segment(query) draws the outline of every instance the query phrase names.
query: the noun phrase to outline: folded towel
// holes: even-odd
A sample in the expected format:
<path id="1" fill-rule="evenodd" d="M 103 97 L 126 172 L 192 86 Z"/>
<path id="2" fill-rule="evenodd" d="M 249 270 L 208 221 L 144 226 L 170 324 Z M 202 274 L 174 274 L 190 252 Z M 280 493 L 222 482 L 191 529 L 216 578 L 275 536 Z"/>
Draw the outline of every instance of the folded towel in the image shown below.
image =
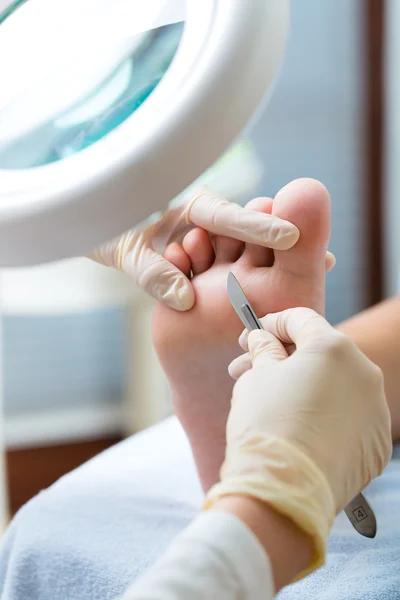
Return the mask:
<path id="1" fill-rule="evenodd" d="M 0 553 L 0 600 L 110 600 L 121 594 L 163 552 L 170 541 L 196 514 L 203 499 L 186 438 L 174 418 L 116 446 L 65 477 L 30 502 L 18 513 L 5 535 Z M 375 509 L 378 520 L 378 534 L 375 540 L 364 539 L 355 532 L 343 515 L 338 518 L 331 537 L 328 565 L 318 573 L 282 592 L 281 597 L 290 599 L 381 600 L 400 598 L 400 517 L 400 470 L 400 451 L 383 476 L 370 487 L 366 494 Z"/>

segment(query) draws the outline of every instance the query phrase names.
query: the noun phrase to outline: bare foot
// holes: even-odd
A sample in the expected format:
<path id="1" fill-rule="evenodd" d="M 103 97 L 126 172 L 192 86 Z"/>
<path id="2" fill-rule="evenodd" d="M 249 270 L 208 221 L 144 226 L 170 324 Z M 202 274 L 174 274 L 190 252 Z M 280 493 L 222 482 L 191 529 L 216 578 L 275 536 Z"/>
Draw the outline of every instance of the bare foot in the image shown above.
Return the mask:
<path id="1" fill-rule="evenodd" d="M 207 232 L 198 228 L 187 234 L 182 245 L 173 244 L 167 248 L 165 256 L 188 275 L 192 271 L 197 303 L 189 312 L 179 313 L 161 304 L 157 305 L 153 319 L 153 341 L 170 386 L 174 409 L 190 440 L 203 488 L 207 491 L 219 478 L 219 470 L 224 457 L 226 424 L 234 382 L 230 379 L 227 368 L 230 362 L 241 353 L 238 343 L 238 337 L 243 328 L 227 297 L 226 281 L 229 270 L 236 275 L 258 316 L 298 306 L 310 307 L 323 315 L 325 298 L 325 258 L 330 232 L 330 198 L 325 186 L 313 180 L 305 179 L 293 182 L 281 190 L 274 200 L 260 197 L 247 205 L 256 211 L 270 212 L 295 224 L 300 229 L 300 239 L 293 249 L 285 251 L 274 251 L 219 236 L 214 238 L 212 243 Z"/>

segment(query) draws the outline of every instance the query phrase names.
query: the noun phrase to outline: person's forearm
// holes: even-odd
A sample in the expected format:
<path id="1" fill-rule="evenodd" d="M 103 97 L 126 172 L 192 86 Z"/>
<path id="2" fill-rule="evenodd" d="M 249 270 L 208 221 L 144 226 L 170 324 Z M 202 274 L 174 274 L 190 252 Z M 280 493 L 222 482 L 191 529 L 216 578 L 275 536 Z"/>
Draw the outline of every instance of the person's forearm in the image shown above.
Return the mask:
<path id="1" fill-rule="evenodd" d="M 230 496 L 218 499 L 213 509 L 202 513 L 175 539 L 159 561 L 127 591 L 121 600 L 187 600 L 202 600 L 216 598 L 223 600 L 242 598 L 249 600 L 272 600 L 278 590 L 288 584 L 310 564 L 312 557 L 312 543 L 290 520 L 283 517 L 263 503 L 245 496 Z"/>
<path id="2" fill-rule="evenodd" d="M 385 390 L 391 414 L 393 439 L 400 440 L 400 296 L 388 300 L 358 315 L 339 325 L 338 328 L 352 339 L 366 356 L 382 369 L 385 382 Z"/>
<path id="3" fill-rule="evenodd" d="M 275 597 L 271 562 L 260 541 L 254 533 L 235 513 L 236 505 L 232 512 L 228 509 L 211 510 L 201 513 L 182 533 L 177 536 L 163 555 L 126 593 L 120 600 L 208 600 L 216 598 L 220 600 L 233 600 L 241 598 L 248 600 L 271 600 Z M 242 509 L 249 519 L 258 518 L 249 507 Z M 282 556 L 282 563 L 288 562 L 288 556 Z M 299 549 L 295 547 L 286 549 L 293 551 Z M 268 514 L 264 518 L 268 522 Z"/>
<path id="4" fill-rule="evenodd" d="M 242 496 L 228 496 L 219 500 L 215 505 L 216 509 L 225 511 L 238 517 L 256 536 L 261 543 L 270 560 L 276 593 L 285 586 L 293 582 L 296 577 L 310 565 L 313 553 L 313 545 L 311 539 L 302 532 L 298 528 L 291 520 L 278 514 L 275 510 L 255 499 Z"/>

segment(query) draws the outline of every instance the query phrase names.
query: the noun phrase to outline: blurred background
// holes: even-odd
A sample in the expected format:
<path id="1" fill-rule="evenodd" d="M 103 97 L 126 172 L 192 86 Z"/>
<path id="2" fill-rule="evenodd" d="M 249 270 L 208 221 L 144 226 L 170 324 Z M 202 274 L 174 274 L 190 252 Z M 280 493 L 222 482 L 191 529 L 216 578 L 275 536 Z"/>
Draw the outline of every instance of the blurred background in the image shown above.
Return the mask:
<path id="1" fill-rule="evenodd" d="M 292 27 L 285 60 L 270 103 L 244 138 L 205 176 L 210 185 L 230 199 L 242 203 L 259 194 L 272 196 L 291 179 L 304 176 L 318 178 L 330 189 L 332 200 L 332 230 L 331 249 L 337 257 L 337 266 L 327 279 L 327 318 L 335 324 L 397 290 L 396 256 L 400 257 L 400 243 L 392 222 L 400 223 L 399 193 L 400 135 L 400 67 L 400 42 L 396 31 L 400 24 L 400 3 L 396 0 L 292 0 Z M 152 303 L 123 276 L 84 260 L 20 271 L 6 272 L 1 276 L 1 294 L 5 430 L 10 511 L 14 512 L 34 494 L 92 456 L 125 437 L 161 419 L 170 413 L 168 389 L 151 347 L 150 326 Z"/>

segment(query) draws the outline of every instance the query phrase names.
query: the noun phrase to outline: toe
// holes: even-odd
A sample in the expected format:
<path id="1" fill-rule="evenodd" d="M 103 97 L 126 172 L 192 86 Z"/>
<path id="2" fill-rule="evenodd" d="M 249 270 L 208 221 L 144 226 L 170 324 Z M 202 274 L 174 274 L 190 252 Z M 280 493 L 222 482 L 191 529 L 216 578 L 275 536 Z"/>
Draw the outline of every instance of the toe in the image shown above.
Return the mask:
<path id="1" fill-rule="evenodd" d="M 191 262 L 189 257 L 181 245 L 175 242 L 168 245 L 163 255 L 166 260 L 167 260 L 179 269 L 186 277 L 190 277 L 191 267 Z"/>
<path id="2" fill-rule="evenodd" d="M 201 228 L 195 228 L 186 235 L 183 241 L 183 248 L 190 260 L 191 264 L 191 268 L 194 275 L 198 275 L 208 270 L 214 262 L 215 256 L 214 249 L 208 232 Z"/>
<path id="3" fill-rule="evenodd" d="M 300 232 L 299 240 L 294 247 L 286 251 L 275 251 L 275 267 L 302 277 L 312 277 L 319 276 L 325 272 L 325 258 L 330 236 L 330 197 L 326 188 L 320 182 L 310 179 L 301 179 L 293 182 L 283 188 L 277 195 L 273 203 L 273 214 L 289 221 L 296 225 Z"/>
<path id="4" fill-rule="evenodd" d="M 246 244 L 242 259 L 247 265 L 254 267 L 265 267 L 272 266 L 274 261 L 274 255 L 272 250 L 255 244 Z M 263 197 L 252 200 L 245 206 L 257 212 L 268 214 L 272 214 L 273 201 L 272 199 Z"/>
<path id="5" fill-rule="evenodd" d="M 245 245 L 244 243 L 238 240 L 228 237 L 217 235 L 219 236 L 215 236 L 213 241 L 214 245 L 216 258 L 215 262 L 219 264 L 224 263 L 231 263 L 235 262 L 239 259 L 243 252 Z"/>
<path id="6" fill-rule="evenodd" d="M 333 254 L 329 251 L 327 251 L 325 261 L 325 267 L 326 273 L 327 273 L 333 270 L 333 269 L 336 265 L 336 258 L 334 254 Z"/>

